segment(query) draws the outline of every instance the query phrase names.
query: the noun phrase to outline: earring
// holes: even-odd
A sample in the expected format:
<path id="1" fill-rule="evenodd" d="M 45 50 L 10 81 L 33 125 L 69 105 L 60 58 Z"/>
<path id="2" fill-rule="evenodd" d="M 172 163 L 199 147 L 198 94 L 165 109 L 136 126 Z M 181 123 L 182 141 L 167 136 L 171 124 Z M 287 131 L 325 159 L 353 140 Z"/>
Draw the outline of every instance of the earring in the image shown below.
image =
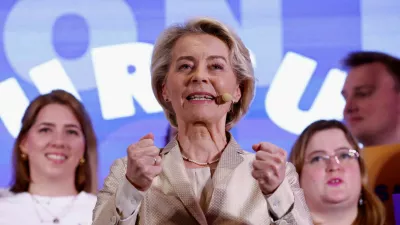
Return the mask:
<path id="1" fill-rule="evenodd" d="M 23 160 L 27 160 L 28 156 L 26 155 L 28 154 L 22 153 L 20 155 L 22 159 Z"/>
<path id="2" fill-rule="evenodd" d="M 80 165 L 83 165 L 85 163 L 85 159 L 83 158 L 82 157 L 79 161 Z"/>
<path id="3" fill-rule="evenodd" d="M 358 203 L 359 203 L 359 206 L 361 206 L 365 203 L 364 202 L 361 196 Z"/>
<path id="4" fill-rule="evenodd" d="M 23 152 L 27 152 L 25 148 L 25 146 L 24 148 L 21 144 L 19 147 L 20 149 L 20 153 L 21 151 L 20 155 L 22 159 L 23 160 L 27 160 L 28 156 L 28 155 Z"/>

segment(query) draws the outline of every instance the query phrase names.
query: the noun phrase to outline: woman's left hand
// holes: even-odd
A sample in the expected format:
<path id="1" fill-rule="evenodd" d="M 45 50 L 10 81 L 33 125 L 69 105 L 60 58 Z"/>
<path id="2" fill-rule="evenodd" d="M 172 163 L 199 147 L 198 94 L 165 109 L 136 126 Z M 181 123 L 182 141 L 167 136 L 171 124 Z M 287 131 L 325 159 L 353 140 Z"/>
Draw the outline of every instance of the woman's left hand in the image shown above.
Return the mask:
<path id="1" fill-rule="evenodd" d="M 268 195 L 273 193 L 279 186 L 283 181 L 285 177 L 286 167 L 286 151 L 270 143 L 265 142 L 261 142 L 252 146 L 256 153 L 255 159 L 253 163 L 253 167 L 252 176 L 257 180 L 262 191 L 264 195 Z"/>

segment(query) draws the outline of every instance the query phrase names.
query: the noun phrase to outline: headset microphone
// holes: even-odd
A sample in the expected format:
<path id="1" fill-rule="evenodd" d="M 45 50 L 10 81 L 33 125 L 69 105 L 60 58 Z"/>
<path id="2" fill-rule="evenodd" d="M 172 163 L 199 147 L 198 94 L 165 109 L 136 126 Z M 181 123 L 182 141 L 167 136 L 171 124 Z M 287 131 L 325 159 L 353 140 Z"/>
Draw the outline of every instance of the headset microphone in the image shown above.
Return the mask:
<path id="1" fill-rule="evenodd" d="M 221 95 L 222 100 L 226 103 L 231 101 L 233 99 L 232 95 L 228 93 L 225 93 Z"/>
<path id="2" fill-rule="evenodd" d="M 223 94 L 216 97 L 216 101 L 218 105 L 219 103 L 219 105 L 227 103 L 232 101 L 233 98 L 231 94 L 227 93 L 223 93 Z"/>

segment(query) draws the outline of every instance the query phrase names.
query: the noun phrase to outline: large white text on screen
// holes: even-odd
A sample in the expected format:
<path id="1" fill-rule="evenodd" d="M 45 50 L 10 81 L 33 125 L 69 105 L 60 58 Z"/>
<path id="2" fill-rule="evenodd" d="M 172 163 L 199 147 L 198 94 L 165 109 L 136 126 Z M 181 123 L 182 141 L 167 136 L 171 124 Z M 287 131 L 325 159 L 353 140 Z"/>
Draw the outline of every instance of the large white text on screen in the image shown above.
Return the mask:
<path id="1" fill-rule="evenodd" d="M 135 110 L 133 98 L 147 114 L 163 112 L 152 92 L 150 74 L 150 58 L 153 46 L 146 43 L 132 43 L 92 49 L 92 58 L 101 111 L 103 118 L 109 120 L 126 117 L 135 116 Z M 332 69 L 327 76 L 314 102 L 309 110 L 305 111 L 298 108 L 299 102 L 308 84 L 317 65 L 316 61 L 289 51 L 285 56 L 271 84 L 265 99 L 265 108 L 266 112 L 273 122 L 283 129 L 294 134 L 298 134 L 310 123 L 318 119 L 327 118 L 341 119 L 344 100 L 339 94 L 347 74 L 337 69 Z M 22 115 L 30 102 L 15 78 L 10 78 L 0 83 L 0 117 L 9 133 L 14 137 L 18 134 Z M 31 79 L 41 94 L 47 93 L 56 88 L 63 89 L 70 92 L 80 99 L 79 94 L 58 60 L 54 59 L 44 64 L 32 68 L 30 72 Z M 127 65 L 133 65 L 136 69 L 134 74 L 128 74 Z"/>
<path id="2" fill-rule="evenodd" d="M 109 120 L 136 115 L 133 99 L 149 114 L 161 112 L 161 108 L 153 96 L 151 91 L 149 69 L 152 44 L 141 43 L 136 40 L 140 31 L 138 25 L 142 22 L 126 2 L 121 0 L 105 1 L 88 0 L 84 2 L 69 0 L 62 0 L 55 2 L 51 0 L 26 0 L 17 2 L 9 12 L 4 28 L 4 44 L 6 56 L 11 66 L 19 77 L 33 84 L 42 94 L 56 88 L 67 90 L 80 99 L 79 92 L 97 88 L 101 111 L 103 118 Z M 210 16 L 219 19 L 228 24 L 238 32 L 253 53 L 253 58 L 268 59 L 256 65 L 256 76 L 260 86 L 270 85 L 270 89 L 265 99 L 265 108 L 267 113 L 274 122 L 283 129 L 293 133 L 299 133 L 307 123 L 320 118 L 341 118 L 341 112 L 344 103 L 339 94 L 345 75 L 342 71 L 334 69 L 330 71 L 318 96 L 309 110 L 303 111 L 297 107 L 299 101 L 317 64 L 314 60 L 289 52 L 284 58 L 282 50 L 282 39 L 281 0 L 262 1 L 252 0 L 240 1 L 241 22 L 234 14 L 226 0 L 203 1 L 165 0 L 164 5 L 165 26 L 182 21 L 194 15 Z M 54 22 L 63 15 L 76 15 L 84 19 L 90 31 L 88 50 L 74 60 L 57 57 L 51 40 Z M 0 117 L 9 133 L 15 137 L 19 131 L 21 118 L 29 102 L 27 97 L 15 78 L 10 78 L 0 83 Z M 128 74 L 126 65 L 133 65 L 136 69 L 134 74 Z M 185 10 L 177 12 L 175 6 L 185 4 Z M 37 12 L 42 12 L 39 19 L 31 19 L 37 16 Z M 270 76 L 278 71 L 271 82 Z M 84 80 L 79 79 L 82 74 L 86 74 Z M 147 4 L 144 0 L 142 4 Z M 34 30 L 39 32 L 29 32 Z"/>

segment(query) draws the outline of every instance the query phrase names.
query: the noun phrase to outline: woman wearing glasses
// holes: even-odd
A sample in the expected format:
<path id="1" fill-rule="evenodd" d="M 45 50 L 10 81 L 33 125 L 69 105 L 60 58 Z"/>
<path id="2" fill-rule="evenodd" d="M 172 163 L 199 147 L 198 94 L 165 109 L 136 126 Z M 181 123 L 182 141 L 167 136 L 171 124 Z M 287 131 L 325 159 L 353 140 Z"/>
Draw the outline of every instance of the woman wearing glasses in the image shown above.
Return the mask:
<path id="1" fill-rule="evenodd" d="M 295 166 L 300 177 L 300 185 L 304 192 L 305 198 L 311 212 L 314 224 L 322 224 L 327 225 L 331 224 L 352 225 L 380 225 L 384 224 L 385 218 L 384 208 L 382 204 L 372 191 L 367 186 L 367 175 L 364 162 L 359 153 L 360 149 L 355 140 L 348 130 L 341 122 L 334 120 L 321 120 L 313 123 L 306 128 L 300 135 L 296 141 L 289 156 L 290 160 Z"/>

